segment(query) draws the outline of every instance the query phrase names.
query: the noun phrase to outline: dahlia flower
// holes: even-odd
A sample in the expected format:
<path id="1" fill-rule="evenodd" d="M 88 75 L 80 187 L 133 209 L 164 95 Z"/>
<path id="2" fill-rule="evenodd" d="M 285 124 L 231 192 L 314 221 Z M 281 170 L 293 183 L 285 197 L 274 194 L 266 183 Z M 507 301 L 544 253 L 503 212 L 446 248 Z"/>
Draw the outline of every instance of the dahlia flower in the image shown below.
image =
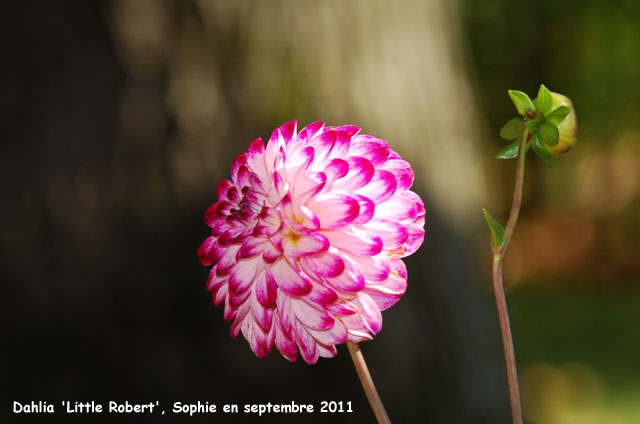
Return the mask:
<path id="1" fill-rule="evenodd" d="M 197 250 L 202 265 L 212 266 L 207 285 L 216 306 L 224 305 L 224 318 L 231 322 L 231 333 L 234 338 L 241 332 L 257 356 L 264 358 L 275 346 L 287 360 L 296 361 L 298 349 L 304 361 L 312 365 L 321 357 L 333 357 L 336 353 L 336 346 L 349 340 L 356 342 L 371 339 L 382 327 L 381 312 L 396 303 L 405 292 L 407 285 L 406 267 L 400 258 L 411 254 L 423 243 L 425 210 L 420 197 L 410 190 L 414 176 L 411 167 L 381 139 L 359 134 L 360 128 L 353 126 L 327 127 L 321 122 L 312 123 L 297 133 L 296 122 L 288 122 L 275 130 L 266 146 L 260 138 L 252 142 L 247 153 L 240 154 L 232 164 L 230 180 L 222 180 L 217 187 L 218 201 L 208 208 L 204 218 L 212 233 Z"/>

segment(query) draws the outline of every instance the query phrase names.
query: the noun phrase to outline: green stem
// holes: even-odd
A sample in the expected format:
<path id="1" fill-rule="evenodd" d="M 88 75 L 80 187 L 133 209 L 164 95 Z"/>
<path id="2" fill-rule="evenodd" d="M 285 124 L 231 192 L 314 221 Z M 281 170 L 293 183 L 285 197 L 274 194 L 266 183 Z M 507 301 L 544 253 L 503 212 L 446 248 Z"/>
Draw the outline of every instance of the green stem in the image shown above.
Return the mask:
<path id="1" fill-rule="evenodd" d="M 519 424 L 523 422 L 514 349 L 506 301 L 502 279 L 502 265 L 504 256 L 516 226 L 521 205 L 524 179 L 526 144 L 529 139 L 530 133 L 526 130 L 520 139 L 518 160 L 516 168 L 516 178 L 512 206 L 505 230 L 502 246 L 497 247 L 493 252 L 493 265 L 492 269 L 493 283 L 502 335 L 507 370 L 513 423 Z"/>
<path id="2" fill-rule="evenodd" d="M 347 341 L 347 346 L 366 395 L 379 424 L 390 424 L 391 422 L 386 412 L 382 402 L 375 387 L 362 353 L 357 343 L 351 341 Z"/>

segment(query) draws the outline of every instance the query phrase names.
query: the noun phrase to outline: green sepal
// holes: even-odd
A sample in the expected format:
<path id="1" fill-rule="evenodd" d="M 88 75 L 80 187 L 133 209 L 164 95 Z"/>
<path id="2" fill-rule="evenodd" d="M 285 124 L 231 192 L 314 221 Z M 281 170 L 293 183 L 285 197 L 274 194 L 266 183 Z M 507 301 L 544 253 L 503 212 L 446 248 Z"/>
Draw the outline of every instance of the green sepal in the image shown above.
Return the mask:
<path id="1" fill-rule="evenodd" d="M 504 148 L 497 154 L 496 158 L 501 159 L 511 159 L 516 158 L 518 157 L 519 149 L 519 140 L 515 141 Z"/>
<path id="2" fill-rule="evenodd" d="M 504 241 L 504 235 L 505 231 L 501 224 L 496 221 L 490 214 L 487 210 L 483 208 L 482 210 L 484 214 L 485 219 L 489 227 L 491 234 L 491 246 L 494 251 L 502 248 Z"/>
<path id="3" fill-rule="evenodd" d="M 533 102 L 537 111 L 541 114 L 544 115 L 551 111 L 552 104 L 553 102 L 551 92 L 542 84 L 539 89 L 538 96 Z"/>
<path id="4" fill-rule="evenodd" d="M 516 108 L 519 114 L 524 117 L 531 117 L 535 111 L 533 103 L 527 94 L 521 91 L 515 90 L 509 90 L 508 93 Z"/>
<path id="5" fill-rule="evenodd" d="M 500 137 L 506 140 L 513 140 L 519 137 L 524 129 L 523 122 L 522 118 L 513 118 L 506 123 L 500 130 Z"/>
<path id="6" fill-rule="evenodd" d="M 559 131 L 557 126 L 549 122 L 545 122 L 540 125 L 538 129 L 539 139 L 544 143 L 548 145 L 553 146 L 557 144 L 559 139 Z"/>
<path id="7" fill-rule="evenodd" d="M 547 167 L 551 168 L 552 164 L 552 160 L 551 155 L 545 148 L 541 143 L 537 134 L 533 136 L 533 139 L 531 145 L 536 155 L 544 162 Z"/>
<path id="8" fill-rule="evenodd" d="M 547 122 L 555 125 L 559 125 L 566 117 L 571 111 L 570 107 L 564 106 L 559 106 L 550 113 L 547 117 Z"/>

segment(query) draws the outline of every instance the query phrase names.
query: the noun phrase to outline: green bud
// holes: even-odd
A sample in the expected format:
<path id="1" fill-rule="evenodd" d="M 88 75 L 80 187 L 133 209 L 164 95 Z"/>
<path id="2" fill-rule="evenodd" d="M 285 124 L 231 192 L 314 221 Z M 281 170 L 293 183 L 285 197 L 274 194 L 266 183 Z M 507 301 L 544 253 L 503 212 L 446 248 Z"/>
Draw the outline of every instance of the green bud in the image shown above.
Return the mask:
<path id="1" fill-rule="evenodd" d="M 574 107 L 570 99 L 563 95 L 551 92 L 551 96 L 552 102 L 551 111 L 547 116 L 547 121 L 551 124 L 556 125 L 558 130 L 558 136 L 556 144 L 551 144 L 555 140 L 555 136 L 550 139 L 546 134 L 540 140 L 545 149 L 553 156 L 559 155 L 567 152 L 576 144 L 577 138 L 577 119 Z M 551 143 L 544 142 L 551 141 Z"/>

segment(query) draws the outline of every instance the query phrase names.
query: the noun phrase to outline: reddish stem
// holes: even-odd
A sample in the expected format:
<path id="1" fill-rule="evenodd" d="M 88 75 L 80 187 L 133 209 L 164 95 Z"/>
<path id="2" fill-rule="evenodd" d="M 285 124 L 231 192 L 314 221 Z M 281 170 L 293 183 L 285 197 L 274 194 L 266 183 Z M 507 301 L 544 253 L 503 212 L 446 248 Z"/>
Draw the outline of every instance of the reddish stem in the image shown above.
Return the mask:
<path id="1" fill-rule="evenodd" d="M 357 343 L 351 341 L 347 341 L 347 346 L 366 395 L 379 424 L 392 424 L 386 412 L 383 404 L 372 379 L 362 353 Z"/>
<path id="2" fill-rule="evenodd" d="M 530 133 L 526 130 L 520 138 L 518 162 L 516 168 L 516 178 L 512 206 L 505 230 L 504 237 L 502 245 L 494 249 L 492 271 L 493 283 L 500 323 L 504 349 L 508 380 L 513 424 L 519 424 L 523 422 L 516 363 L 512 336 L 502 278 L 502 264 L 505 253 L 514 232 L 517 222 L 521 205 L 524 180 L 526 145 L 530 138 Z"/>

